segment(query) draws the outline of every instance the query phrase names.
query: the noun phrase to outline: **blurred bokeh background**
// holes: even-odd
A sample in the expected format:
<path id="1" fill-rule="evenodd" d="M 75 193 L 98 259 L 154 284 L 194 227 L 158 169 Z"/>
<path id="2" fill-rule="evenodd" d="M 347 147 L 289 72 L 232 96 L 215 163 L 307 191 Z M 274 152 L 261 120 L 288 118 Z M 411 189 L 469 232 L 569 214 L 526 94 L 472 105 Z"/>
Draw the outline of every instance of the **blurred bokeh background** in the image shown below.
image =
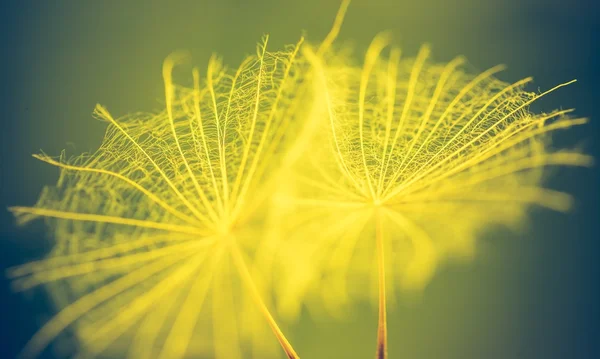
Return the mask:
<path id="1" fill-rule="evenodd" d="M 278 1 L 272 0 L 128 1 L 28 1 L 3 1 L 0 7 L 0 36 L 2 45 L 0 195 L 0 269 L 42 256 L 53 245 L 40 226 L 16 227 L 5 207 L 15 205 L 33 205 L 42 187 L 55 182 L 59 171 L 30 157 L 41 149 L 53 155 L 66 148 L 71 154 L 91 150 L 99 146 L 106 125 L 90 117 L 96 102 L 107 106 L 116 117 L 132 111 L 159 109 L 162 93 L 161 62 L 173 50 L 186 49 L 192 53 L 194 64 L 203 68 L 212 52 L 222 55 L 227 63 L 235 66 L 265 33 L 271 34 L 270 48 L 294 42 L 304 33 L 312 42 L 324 39 L 340 2 L 328 0 Z M 600 358 L 600 174 L 598 165 L 591 169 L 562 169 L 554 172 L 548 186 L 574 194 L 577 206 L 567 215 L 532 209 L 530 225 L 518 233 L 496 228 L 483 235 L 474 261 L 446 266 L 417 299 L 413 296 L 397 302 L 389 316 L 390 358 L 545 358 Z M 596 0 L 457 0 L 353 0 L 339 39 L 352 41 L 360 54 L 377 32 L 390 29 L 404 53 L 414 55 L 422 42 L 431 43 L 435 60 L 446 61 L 459 54 L 465 55 L 473 68 L 483 70 L 502 62 L 509 68 L 499 77 L 509 83 L 532 74 L 536 83 L 529 90 L 545 89 L 574 78 L 580 81 L 534 104 L 537 111 L 575 107 L 577 115 L 591 117 L 590 125 L 556 135 L 557 144 L 577 146 L 600 159 L 600 7 Z M 292 342 L 304 358 L 373 358 L 377 310 L 366 305 L 355 310 L 344 323 L 303 316 L 298 324 L 287 328 Z M 2 273 L 0 293 L 0 358 L 12 358 L 54 310 L 42 290 L 14 294 Z M 54 358 L 51 348 L 44 357 Z"/>

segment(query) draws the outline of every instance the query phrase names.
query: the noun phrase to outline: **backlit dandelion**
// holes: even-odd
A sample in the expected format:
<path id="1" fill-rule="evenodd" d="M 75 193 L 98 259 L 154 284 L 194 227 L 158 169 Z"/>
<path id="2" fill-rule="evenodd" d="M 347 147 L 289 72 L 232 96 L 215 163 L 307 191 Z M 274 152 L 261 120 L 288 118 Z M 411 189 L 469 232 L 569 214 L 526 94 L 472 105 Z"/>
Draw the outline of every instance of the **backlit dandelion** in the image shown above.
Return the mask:
<path id="1" fill-rule="evenodd" d="M 193 71 L 194 87 L 190 89 L 172 84 L 172 69 L 182 58 L 177 54 L 168 57 L 163 66 L 166 108 L 158 114 L 136 114 L 116 119 L 103 106 L 97 106 L 94 116 L 110 124 L 103 142 L 96 152 L 69 159 L 38 155 L 34 157 L 62 169 L 57 186 L 46 188 L 35 206 L 10 208 L 22 223 L 43 216 L 52 228 L 57 242 L 49 258 L 14 268 L 8 273 L 19 290 L 50 282 L 56 300 L 63 308 L 38 331 L 22 353 L 23 357 L 36 356 L 66 328 L 73 328 L 83 355 L 97 355 L 101 353 L 125 353 L 130 357 L 158 356 L 165 359 L 210 353 L 211 357 L 239 358 L 244 347 L 252 343 L 256 354 L 268 349 L 269 326 L 290 359 L 297 355 L 270 313 L 265 293 L 250 273 L 247 256 L 256 248 L 260 235 L 262 205 L 276 176 L 278 163 L 297 138 L 286 136 L 287 131 L 298 133 L 296 118 L 311 106 L 299 103 L 308 83 L 303 79 L 306 63 L 298 56 L 302 41 L 279 52 L 267 51 L 267 36 L 257 48 L 257 53 L 245 59 L 237 69 L 226 69 L 216 57 L 212 57 L 203 81 L 198 70 Z"/>
<path id="2" fill-rule="evenodd" d="M 275 199 L 274 223 L 280 223 L 279 236 L 290 237 L 290 253 L 282 260 L 295 263 L 287 267 L 288 278 L 280 284 L 282 313 L 289 316 L 296 315 L 300 308 L 298 298 L 310 300 L 317 292 L 330 312 L 344 315 L 345 303 L 349 296 L 375 293 L 379 309 L 377 358 L 387 358 L 386 302 L 393 298 L 395 285 L 407 290 L 421 289 L 430 279 L 439 263 L 450 256 L 471 256 L 478 231 L 496 224 L 514 225 L 522 221 L 527 208 L 533 204 L 564 211 L 570 206 L 570 196 L 541 187 L 542 167 L 557 165 L 585 166 L 591 164 L 591 158 L 578 152 L 552 149 L 548 136 L 550 132 L 583 124 L 587 120 L 568 117 L 569 109 L 539 114 L 529 112 L 529 105 L 541 97 L 570 83 L 564 83 L 542 93 L 532 93 L 524 90 L 531 77 L 507 85 L 493 77 L 504 68 L 499 65 L 474 76 L 462 69 L 464 60 L 461 56 L 444 65 L 429 62 L 429 47 L 423 46 L 416 57 L 403 59 L 400 50 L 393 47 L 387 52 L 389 37 L 384 34 L 376 37 L 366 53 L 362 67 L 340 63 L 340 58 L 305 49 L 306 56 L 314 67 L 326 106 L 318 133 L 310 150 L 295 166 L 294 181 L 282 184 L 280 193 Z"/>

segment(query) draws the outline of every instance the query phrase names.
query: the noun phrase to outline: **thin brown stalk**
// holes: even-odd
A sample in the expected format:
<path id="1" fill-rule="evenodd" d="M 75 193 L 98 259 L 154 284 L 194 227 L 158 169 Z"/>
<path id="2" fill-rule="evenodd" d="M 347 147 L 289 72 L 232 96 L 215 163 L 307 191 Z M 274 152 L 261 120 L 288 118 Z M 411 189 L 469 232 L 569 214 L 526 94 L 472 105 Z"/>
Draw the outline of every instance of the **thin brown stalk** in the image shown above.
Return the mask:
<path id="1" fill-rule="evenodd" d="M 379 309 L 377 337 L 377 344 L 376 359 L 387 359 L 387 329 L 386 306 L 386 290 L 385 286 L 386 282 L 385 273 L 385 262 L 382 225 L 381 216 L 378 209 L 375 214 L 376 243 L 378 268 L 378 286 L 379 290 L 378 295 L 378 303 Z"/>

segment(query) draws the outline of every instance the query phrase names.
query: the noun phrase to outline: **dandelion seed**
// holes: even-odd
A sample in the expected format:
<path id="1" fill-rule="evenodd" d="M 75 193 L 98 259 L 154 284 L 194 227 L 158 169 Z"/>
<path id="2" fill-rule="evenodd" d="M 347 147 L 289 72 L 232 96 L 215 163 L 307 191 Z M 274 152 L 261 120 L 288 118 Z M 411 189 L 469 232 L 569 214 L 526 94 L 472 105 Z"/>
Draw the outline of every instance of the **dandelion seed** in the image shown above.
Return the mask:
<path id="1" fill-rule="evenodd" d="M 556 111 L 546 114 L 532 114 L 527 107 L 538 99 L 572 82 L 562 84 L 540 94 L 525 92 L 529 78 L 508 85 L 493 77 L 504 68 L 499 65 L 474 76 L 462 70 L 463 58 L 459 57 L 446 64 L 436 64 L 428 61 L 430 49 L 424 45 L 415 58 L 402 59 L 400 50 L 393 47 L 387 52 L 390 37 L 383 33 L 374 39 L 366 53 L 362 68 L 344 63 L 345 59 L 305 48 L 305 53 L 314 68 L 327 107 L 310 151 L 294 167 L 294 181 L 282 184 L 279 195 L 274 198 L 275 214 L 281 236 L 290 236 L 290 254 L 282 260 L 295 263 L 287 267 L 287 279 L 279 284 L 282 314 L 296 316 L 300 308 L 298 298 L 311 302 L 317 292 L 330 313 L 343 315 L 344 305 L 351 296 L 364 294 L 370 283 L 375 283 L 379 315 L 377 358 L 387 358 L 386 302 L 393 301 L 395 284 L 405 290 L 419 290 L 428 282 L 441 262 L 452 256 L 471 256 L 478 232 L 495 224 L 514 225 L 522 221 L 529 205 L 537 205 L 561 211 L 569 208 L 570 196 L 541 187 L 542 167 L 558 165 L 588 166 L 592 158 L 574 151 L 554 150 L 550 144 L 548 133 L 584 124 L 587 120 L 567 117 L 571 110 Z"/>
<path id="2" fill-rule="evenodd" d="M 267 289 L 261 287 L 247 263 L 258 242 L 264 202 L 276 177 L 278 164 L 295 140 L 286 131 L 298 133 L 299 117 L 309 107 L 298 94 L 307 83 L 304 78 L 307 64 L 298 54 L 302 42 L 278 52 L 268 52 L 266 36 L 257 48 L 257 54 L 246 58 L 238 69 L 226 69 L 216 57 L 211 58 L 205 78 L 201 80 L 199 70 L 193 70 L 194 89 L 173 85 L 171 71 L 182 59 L 181 54 L 174 54 L 165 61 L 163 68 L 166 109 L 159 114 L 138 114 L 116 119 L 101 105 L 96 106 L 95 116 L 110 123 L 103 142 L 97 152 L 70 159 L 36 155 L 37 159 L 62 169 L 57 186 L 46 188 L 35 207 L 14 207 L 10 209 L 22 223 L 44 216 L 58 242 L 48 258 L 13 268 L 9 273 L 17 289 L 22 290 L 46 283 L 62 309 L 35 334 L 22 353 L 22 357 L 35 357 L 66 328 L 73 328 L 80 346 L 79 353 L 86 356 L 117 352 L 132 357 L 178 358 L 209 353 L 216 358 L 238 358 L 248 345 L 268 356 L 270 348 L 264 346 L 270 328 L 290 359 L 298 357 L 268 309 Z"/>

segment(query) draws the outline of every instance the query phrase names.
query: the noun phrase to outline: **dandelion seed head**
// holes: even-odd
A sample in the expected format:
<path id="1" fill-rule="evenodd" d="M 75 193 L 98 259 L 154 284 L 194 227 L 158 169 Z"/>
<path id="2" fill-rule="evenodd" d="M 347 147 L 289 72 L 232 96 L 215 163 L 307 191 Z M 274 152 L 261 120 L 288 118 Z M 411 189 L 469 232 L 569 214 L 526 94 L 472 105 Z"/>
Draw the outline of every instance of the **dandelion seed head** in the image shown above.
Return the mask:
<path id="1" fill-rule="evenodd" d="M 277 350 L 271 329 L 290 356 L 293 350 L 267 311 L 269 291 L 254 265 L 247 267 L 248 256 L 257 250 L 261 241 L 261 216 L 273 182 L 277 180 L 279 164 L 293 146 L 301 121 L 296 118 L 310 110 L 310 102 L 302 104 L 310 94 L 304 77 L 307 64 L 299 54 L 302 41 L 281 51 L 268 51 L 266 36 L 254 55 L 247 57 L 238 68 L 227 68 L 216 56 L 212 57 L 205 73 L 193 70 L 193 88 L 175 85 L 170 74 L 182 59 L 181 53 L 169 56 L 164 62 L 165 109 L 157 113 L 134 113 L 117 119 L 102 105 L 96 107 L 94 117 L 108 123 L 105 137 L 98 151 L 73 157 L 36 155 L 37 159 L 62 169 L 57 185 L 45 188 L 35 206 L 11 208 L 20 223 L 44 217 L 57 243 L 48 258 L 12 269 L 9 274 L 14 280 L 15 288 L 24 290 L 44 283 L 49 289 L 60 310 L 31 340 L 23 353 L 24 358 L 35 356 L 65 330 L 72 329 L 78 341 L 76 351 L 82 355 L 114 354 L 143 357 L 151 354 L 163 358 L 179 358 L 192 355 L 207 355 L 218 358 L 239 358 L 245 350 L 268 358 Z"/>
<path id="2" fill-rule="evenodd" d="M 388 302 L 394 303 L 395 288 L 406 291 L 422 290 L 441 264 L 452 258 L 470 257 L 474 254 L 477 237 L 484 231 L 499 225 L 515 228 L 525 221 L 528 208 L 533 204 L 564 212 L 572 202 L 568 195 L 543 188 L 544 167 L 560 165 L 586 166 L 591 163 L 590 157 L 575 151 L 553 149 L 549 133 L 583 124 L 587 120 L 570 117 L 572 109 L 533 114 L 528 107 L 536 100 L 572 82 L 566 83 L 541 93 L 527 92 L 531 77 L 509 84 L 497 79 L 503 65 L 476 74 L 464 69 L 465 58 L 458 57 L 445 64 L 430 61 L 430 47 L 424 45 L 415 57 L 407 57 L 390 44 L 389 36 L 382 34 L 373 40 L 360 65 L 338 63 L 345 58 L 327 54 L 320 56 L 308 49 L 305 54 L 315 69 L 315 81 L 320 82 L 321 95 L 326 101 L 311 150 L 296 165 L 291 180 L 281 186 L 275 201 L 279 237 L 288 239 L 289 254 L 283 260 L 301 262 L 287 267 L 287 278 L 279 284 L 282 314 L 291 317 L 298 316 L 304 301 L 309 307 L 324 307 L 333 315 L 344 316 L 351 299 L 369 297 L 377 301 L 377 270 L 375 224 L 380 222 L 385 259 L 385 277 Z"/>

